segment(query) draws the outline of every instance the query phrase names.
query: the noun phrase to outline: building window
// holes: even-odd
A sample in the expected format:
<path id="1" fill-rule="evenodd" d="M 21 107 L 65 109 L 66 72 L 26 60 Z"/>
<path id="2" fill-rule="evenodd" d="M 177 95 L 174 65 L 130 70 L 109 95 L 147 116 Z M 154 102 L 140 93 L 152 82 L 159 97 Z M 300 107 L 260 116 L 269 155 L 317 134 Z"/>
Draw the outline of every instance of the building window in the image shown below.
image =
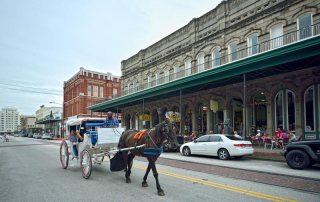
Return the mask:
<path id="1" fill-rule="evenodd" d="M 288 122 L 288 128 L 290 131 L 294 131 L 295 129 L 295 125 L 296 121 L 295 116 L 296 111 L 295 108 L 295 97 L 294 93 L 288 90 L 287 93 L 287 106 Z"/>
<path id="2" fill-rule="evenodd" d="M 174 70 L 172 67 L 169 71 L 169 81 L 175 80 L 174 79 Z"/>
<path id="3" fill-rule="evenodd" d="M 305 91 L 304 96 L 305 120 L 305 131 L 307 132 L 316 130 L 315 129 L 315 97 L 314 86 L 311 86 Z"/>
<path id="4" fill-rule="evenodd" d="M 187 59 L 185 62 L 185 76 L 190 76 L 191 74 L 192 67 L 191 60 L 192 59 Z"/>
<path id="5" fill-rule="evenodd" d="M 184 70 L 184 66 L 179 66 L 179 64 L 177 64 L 174 66 L 175 76 L 176 79 L 184 77 L 184 72 L 185 74 Z"/>
<path id="6" fill-rule="evenodd" d="M 271 27 L 270 32 L 270 47 L 271 49 L 281 47 L 283 43 L 282 42 L 283 38 L 282 40 L 283 32 L 283 27 L 282 23 L 278 23 L 280 24 L 277 24 Z"/>
<path id="7" fill-rule="evenodd" d="M 156 83 L 156 85 L 160 84 L 160 75 L 158 71 L 155 75 Z"/>
<path id="8" fill-rule="evenodd" d="M 92 96 L 94 97 L 98 97 L 98 86 L 94 85 L 93 86 L 93 92 Z"/>
<path id="9" fill-rule="evenodd" d="M 118 93 L 117 88 L 113 88 L 113 96 L 115 99 L 118 95 Z"/>
<path id="10" fill-rule="evenodd" d="M 102 99 L 104 97 L 104 93 L 103 90 L 104 92 L 104 87 L 102 86 L 100 86 L 100 93 L 99 94 Z"/>
<path id="11" fill-rule="evenodd" d="M 292 91 L 288 90 L 283 90 L 279 92 L 278 93 L 275 98 L 275 127 L 284 130 L 295 130 L 296 119 L 295 118 L 296 114 L 295 103 L 295 95 Z"/>
<path id="12" fill-rule="evenodd" d="M 90 85 L 88 85 L 87 94 L 88 96 L 92 96 L 92 86 Z"/>
<path id="13" fill-rule="evenodd" d="M 147 77 L 147 88 L 150 88 L 151 86 L 151 76 L 149 74 Z"/>
<path id="14" fill-rule="evenodd" d="M 311 13 L 308 13 L 303 15 L 298 18 L 298 22 L 297 23 L 299 32 L 299 39 L 303 39 L 312 36 L 312 17 Z"/>
<path id="15" fill-rule="evenodd" d="M 215 48 L 212 52 L 212 67 L 215 67 L 221 65 L 221 56 L 220 52 L 218 48 Z"/>
<path id="16" fill-rule="evenodd" d="M 169 69 L 168 69 L 164 71 L 164 82 L 169 82 L 169 77 L 170 73 Z"/>
<path id="17" fill-rule="evenodd" d="M 250 34 L 252 35 L 248 36 L 247 42 L 248 50 L 248 56 L 253 55 L 259 52 L 258 36 L 257 33 L 253 33 L 255 34 Z"/>
<path id="18" fill-rule="evenodd" d="M 229 60 L 230 62 L 236 60 L 237 60 L 237 44 L 234 42 L 233 42 L 229 44 L 228 48 Z"/>
<path id="19" fill-rule="evenodd" d="M 200 53 L 197 58 L 197 68 L 198 72 L 200 72 L 204 71 L 204 65 L 205 61 L 204 57 L 204 53 Z"/>

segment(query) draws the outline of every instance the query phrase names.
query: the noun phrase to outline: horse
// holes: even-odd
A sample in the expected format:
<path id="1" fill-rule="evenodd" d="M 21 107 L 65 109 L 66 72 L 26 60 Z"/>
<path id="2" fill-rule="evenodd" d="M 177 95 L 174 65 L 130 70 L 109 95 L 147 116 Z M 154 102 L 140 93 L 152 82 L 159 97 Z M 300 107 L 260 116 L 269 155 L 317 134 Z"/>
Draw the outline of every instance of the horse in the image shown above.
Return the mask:
<path id="1" fill-rule="evenodd" d="M 146 157 L 148 161 L 148 166 L 145 174 L 143 178 L 142 187 L 148 187 L 147 178 L 150 171 L 151 170 L 156 181 L 156 185 L 159 196 L 164 196 L 165 194 L 160 185 L 158 178 L 158 174 L 155 163 L 162 151 L 163 144 L 165 140 L 171 141 L 169 142 L 178 147 L 176 136 L 176 132 L 177 128 L 174 123 L 171 123 L 167 121 L 164 121 L 147 131 L 145 135 L 139 140 L 135 140 L 134 137 L 138 131 L 136 130 L 130 129 L 123 132 L 119 140 L 118 149 L 125 148 L 134 147 L 145 144 L 144 148 L 136 148 L 129 151 L 122 151 L 122 155 L 125 167 L 125 173 L 126 183 L 131 183 L 130 177 L 133 160 L 136 155 L 139 156 Z"/>

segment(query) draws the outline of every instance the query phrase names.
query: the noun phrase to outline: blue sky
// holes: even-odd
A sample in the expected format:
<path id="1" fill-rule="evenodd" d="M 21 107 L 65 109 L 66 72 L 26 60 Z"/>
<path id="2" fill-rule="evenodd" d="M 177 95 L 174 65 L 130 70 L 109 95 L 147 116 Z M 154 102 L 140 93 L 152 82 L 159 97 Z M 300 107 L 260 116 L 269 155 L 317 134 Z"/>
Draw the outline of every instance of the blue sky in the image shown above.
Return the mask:
<path id="1" fill-rule="evenodd" d="M 76 73 L 80 67 L 101 72 L 110 72 L 115 75 L 121 76 L 121 61 L 128 58 L 185 25 L 195 17 L 199 17 L 217 6 L 222 0 L 88 0 L 0 0 L 0 91 L 0 108 L 8 106 L 16 107 L 20 113 L 28 115 L 33 114 L 41 105 L 50 106 L 60 106 L 56 104 L 50 104 L 49 102 L 63 103 L 63 83 Z"/>

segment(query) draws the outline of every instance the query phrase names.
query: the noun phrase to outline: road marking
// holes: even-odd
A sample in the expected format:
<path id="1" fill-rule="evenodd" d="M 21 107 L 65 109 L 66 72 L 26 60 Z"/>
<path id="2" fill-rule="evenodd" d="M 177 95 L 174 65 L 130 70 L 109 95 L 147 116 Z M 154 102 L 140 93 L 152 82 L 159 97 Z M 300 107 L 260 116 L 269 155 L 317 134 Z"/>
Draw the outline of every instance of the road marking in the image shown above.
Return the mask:
<path id="1" fill-rule="evenodd" d="M 271 201 L 282 202 L 282 201 L 291 202 L 299 202 L 296 200 L 290 199 L 278 196 L 263 193 L 254 191 L 247 189 L 237 187 L 224 184 L 215 182 L 213 182 L 197 178 L 195 178 L 183 175 L 177 174 L 162 170 L 158 170 L 158 173 L 161 174 L 172 177 L 192 182 L 194 182 L 216 188 L 225 190 L 242 194 L 254 197 Z M 147 166 L 142 166 L 134 165 L 134 168 L 137 168 L 142 170 L 146 170 Z"/>

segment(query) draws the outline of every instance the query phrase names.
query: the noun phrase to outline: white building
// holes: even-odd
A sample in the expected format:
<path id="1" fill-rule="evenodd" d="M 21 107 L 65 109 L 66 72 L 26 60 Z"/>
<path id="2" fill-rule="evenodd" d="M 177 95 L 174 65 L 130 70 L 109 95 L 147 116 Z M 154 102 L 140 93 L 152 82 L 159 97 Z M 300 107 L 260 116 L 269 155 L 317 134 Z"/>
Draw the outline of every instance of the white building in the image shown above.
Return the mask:
<path id="1" fill-rule="evenodd" d="M 19 113 L 16 108 L 12 107 L 4 107 L 0 112 L 0 133 L 10 133 L 17 132 L 18 128 L 19 124 L 20 126 Z"/>

